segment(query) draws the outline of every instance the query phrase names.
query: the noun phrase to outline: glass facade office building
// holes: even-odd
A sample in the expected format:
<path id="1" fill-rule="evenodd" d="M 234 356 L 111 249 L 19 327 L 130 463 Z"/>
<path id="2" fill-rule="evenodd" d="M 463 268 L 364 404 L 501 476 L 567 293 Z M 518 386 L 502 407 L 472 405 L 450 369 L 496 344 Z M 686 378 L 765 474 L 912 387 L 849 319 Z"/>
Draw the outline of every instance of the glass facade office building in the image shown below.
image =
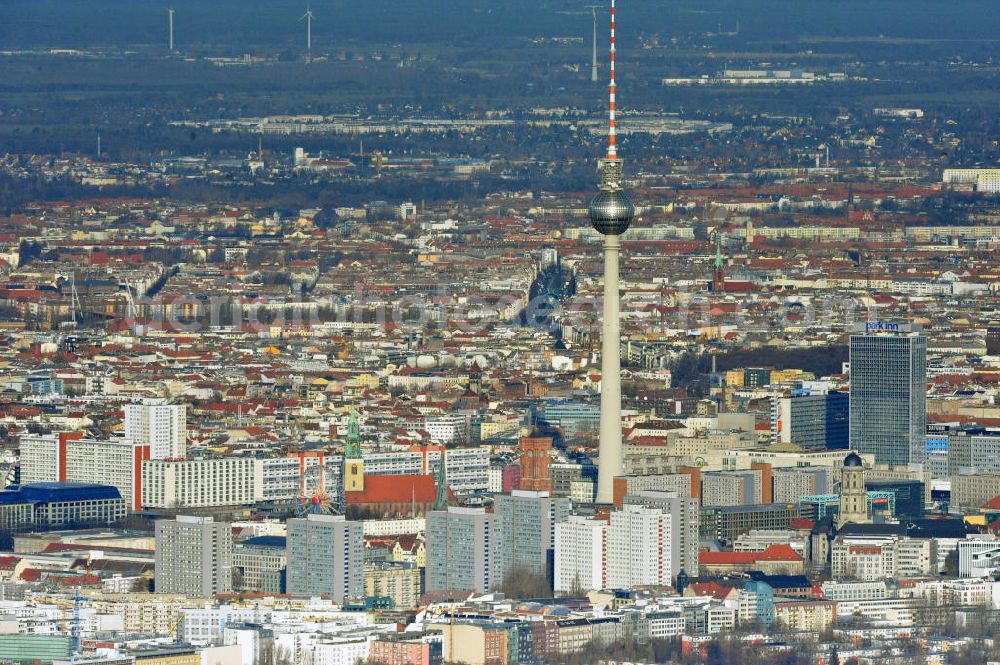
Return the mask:
<path id="1" fill-rule="evenodd" d="M 774 398 L 772 405 L 772 438 L 774 443 L 792 443 L 808 451 L 832 449 L 845 449 L 849 447 L 849 395 L 841 392 L 826 392 L 819 394 L 800 394 L 784 397 Z"/>
<path id="2" fill-rule="evenodd" d="M 867 334 L 850 336 L 850 446 L 853 451 L 874 454 L 876 463 L 898 465 L 923 462 L 926 454 L 926 338 L 919 327 L 900 324 L 868 324 Z"/>

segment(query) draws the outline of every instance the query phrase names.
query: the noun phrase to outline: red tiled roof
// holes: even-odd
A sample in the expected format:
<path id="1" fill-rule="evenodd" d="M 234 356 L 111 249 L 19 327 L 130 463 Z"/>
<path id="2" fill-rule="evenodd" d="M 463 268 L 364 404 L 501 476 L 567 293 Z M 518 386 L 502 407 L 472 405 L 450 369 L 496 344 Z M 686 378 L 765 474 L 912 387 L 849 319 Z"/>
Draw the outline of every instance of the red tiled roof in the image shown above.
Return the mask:
<path id="1" fill-rule="evenodd" d="M 751 564 L 755 562 L 758 553 L 750 552 L 713 552 L 707 551 L 699 553 L 699 565 L 718 565 L 741 564 Z"/>
<path id="2" fill-rule="evenodd" d="M 436 494 L 436 489 L 433 475 L 365 475 L 364 480 L 364 490 L 360 492 L 345 492 L 345 499 L 348 504 L 406 503 L 411 502 L 424 504 L 433 502 Z"/>
<path id="3" fill-rule="evenodd" d="M 981 507 L 982 509 L 991 510 L 996 510 L 1000 509 L 1000 495 L 994 497 L 985 503 Z"/>
<path id="4" fill-rule="evenodd" d="M 390 549 L 394 546 L 396 541 L 394 539 L 386 537 L 376 537 L 366 536 L 364 539 L 365 547 L 379 549 Z"/>
<path id="5" fill-rule="evenodd" d="M 58 578 L 57 583 L 62 586 L 91 585 L 96 584 L 100 582 L 100 578 L 94 575 L 82 575 L 84 576 Z"/>
<path id="6" fill-rule="evenodd" d="M 416 535 L 404 535 L 398 537 L 397 542 L 404 551 L 412 552 L 416 550 L 420 541 Z"/>
<path id="7" fill-rule="evenodd" d="M 783 544 L 770 545 L 764 552 L 699 552 L 699 564 L 708 565 L 751 565 L 760 561 L 778 562 L 783 561 L 795 562 L 802 561 L 802 557 L 792 549 L 791 545 Z"/>
<path id="8" fill-rule="evenodd" d="M 710 596 L 722 601 L 730 593 L 732 589 L 721 585 L 715 582 L 692 582 L 689 587 L 695 595 L 702 596 Z M 699 554 L 699 558 L 705 552 Z"/>
<path id="9" fill-rule="evenodd" d="M 759 554 L 757 560 L 764 561 L 802 561 L 802 557 L 788 544 L 776 544 L 768 547 L 764 552 Z"/>

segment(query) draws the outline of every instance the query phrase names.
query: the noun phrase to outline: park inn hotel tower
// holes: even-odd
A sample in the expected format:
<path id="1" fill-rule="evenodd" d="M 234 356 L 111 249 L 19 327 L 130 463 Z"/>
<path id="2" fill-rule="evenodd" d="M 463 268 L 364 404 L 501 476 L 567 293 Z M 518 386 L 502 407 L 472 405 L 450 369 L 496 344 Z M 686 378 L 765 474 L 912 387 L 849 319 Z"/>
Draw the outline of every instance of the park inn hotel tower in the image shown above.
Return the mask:
<path id="1" fill-rule="evenodd" d="M 850 448 L 856 452 L 873 454 L 877 464 L 902 465 L 924 462 L 926 454 L 926 357 L 927 341 L 920 326 L 910 324 L 866 322 L 864 334 L 852 335 L 850 341 L 850 419 L 849 432 Z"/>

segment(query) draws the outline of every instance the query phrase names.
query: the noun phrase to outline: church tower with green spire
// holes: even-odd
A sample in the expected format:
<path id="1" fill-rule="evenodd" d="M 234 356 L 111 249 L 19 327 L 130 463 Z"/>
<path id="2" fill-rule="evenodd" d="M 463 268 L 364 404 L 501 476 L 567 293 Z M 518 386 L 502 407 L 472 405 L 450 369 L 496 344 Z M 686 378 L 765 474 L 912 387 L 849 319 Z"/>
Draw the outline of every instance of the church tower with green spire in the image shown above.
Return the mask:
<path id="1" fill-rule="evenodd" d="M 360 428 L 356 411 L 352 408 L 349 419 L 347 439 L 345 447 L 345 459 L 358 459 L 362 458 L 360 446 Z"/>
<path id="2" fill-rule="evenodd" d="M 360 444 L 360 428 L 356 412 L 352 407 L 348 425 L 348 432 L 344 452 L 344 466 L 343 483 L 345 492 L 364 492 L 364 477 L 363 462 Z"/>

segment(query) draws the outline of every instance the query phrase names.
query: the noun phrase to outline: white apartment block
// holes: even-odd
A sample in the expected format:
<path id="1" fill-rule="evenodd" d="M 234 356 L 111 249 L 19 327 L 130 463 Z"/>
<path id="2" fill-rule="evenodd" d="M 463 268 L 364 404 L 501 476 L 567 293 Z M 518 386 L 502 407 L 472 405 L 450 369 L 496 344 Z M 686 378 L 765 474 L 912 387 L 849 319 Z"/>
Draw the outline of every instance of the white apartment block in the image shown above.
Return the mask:
<path id="1" fill-rule="evenodd" d="M 426 518 L 400 518 L 396 519 L 370 520 L 363 521 L 363 533 L 367 536 L 387 536 L 416 534 L 425 532 L 426 524 Z"/>
<path id="2" fill-rule="evenodd" d="M 673 574 L 676 576 L 682 569 L 689 577 L 697 577 L 699 572 L 698 555 L 700 540 L 700 513 L 698 500 L 690 497 L 688 492 L 681 493 L 650 490 L 644 490 L 626 495 L 624 503 L 642 505 L 656 508 L 671 514 L 671 539 L 670 548 Z"/>
<path id="3" fill-rule="evenodd" d="M 318 485 L 322 475 L 328 492 L 332 493 L 341 483 L 341 455 L 296 455 L 292 456 L 262 459 L 263 497 L 266 501 L 293 501 L 300 497 L 304 474 L 306 494 L 311 493 Z M 449 488 L 457 494 L 467 494 L 485 491 L 489 488 L 489 451 L 484 448 L 451 448 L 446 452 L 447 476 Z M 436 475 L 441 457 L 440 450 L 417 451 L 404 450 L 388 452 L 364 452 L 364 473 L 376 475 L 408 475 L 427 474 Z M 318 467 L 324 467 L 322 473 Z"/>
<path id="4" fill-rule="evenodd" d="M 491 493 L 499 493 L 503 491 L 503 468 L 499 466 L 490 466 L 487 471 L 488 475 L 488 482 L 487 491 Z"/>
<path id="5" fill-rule="evenodd" d="M 706 631 L 711 634 L 732 630 L 736 624 L 737 612 L 736 608 L 714 605 L 706 609 Z"/>
<path id="6" fill-rule="evenodd" d="M 843 601 L 876 600 L 890 597 L 888 586 L 885 581 L 864 582 L 854 581 L 824 581 L 821 586 L 824 598 L 828 600 Z"/>
<path id="7" fill-rule="evenodd" d="M 318 665 L 354 665 L 358 663 L 365 663 L 369 661 L 370 640 L 365 636 L 345 636 L 341 637 L 327 636 L 320 641 L 312 642 L 300 652 L 306 654 L 301 662 L 309 662 Z"/>
<path id="8" fill-rule="evenodd" d="M 909 588 L 900 590 L 900 596 L 926 599 L 930 604 L 940 606 L 994 606 L 994 592 L 1000 585 L 992 580 L 978 579 L 938 580 L 932 579 L 921 581 Z"/>
<path id="9" fill-rule="evenodd" d="M 488 491 L 489 485 L 489 451 L 484 447 L 448 449 L 445 454 L 446 460 L 446 472 L 449 488 L 457 494 L 465 494 Z M 441 450 L 414 451 L 364 453 L 364 474 L 386 475 L 413 474 L 429 474 L 436 475 L 441 457 Z"/>
<path id="10" fill-rule="evenodd" d="M 263 493 L 263 501 L 290 502 L 296 501 L 304 494 L 309 496 L 323 483 L 328 493 L 333 495 L 342 484 L 341 456 L 292 455 L 285 457 L 261 458 Z"/>
<path id="11" fill-rule="evenodd" d="M 977 190 L 981 181 L 988 182 L 994 178 L 1000 178 L 1000 169 L 992 168 L 949 168 L 943 170 L 942 181 L 945 184 L 977 185 Z"/>
<path id="12" fill-rule="evenodd" d="M 899 578 L 924 576 L 937 572 L 936 563 L 936 541 L 932 539 L 902 538 L 895 543 L 895 564 L 894 577 Z"/>
<path id="13" fill-rule="evenodd" d="M 733 506 L 751 504 L 757 504 L 762 502 L 760 472 L 755 470 L 744 470 L 746 471 L 706 473 L 702 475 L 702 486 L 701 490 L 702 506 Z"/>
<path id="14" fill-rule="evenodd" d="M 900 578 L 926 576 L 936 572 L 936 543 L 931 539 L 921 539 L 887 536 L 857 537 L 852 536 L 836 540 L 831 549 L 832 574 L 834 578 L 842 578 L 875 581 L 891 578 Z"/>
<path id="15" fill-rule="evenodd" d="M 647 614 L 647 620 L 649 628 L 649 637 L 652 639 L 667 639 L 682 635 L 686 627 L 685 620 L 682 613 L 678 612 L 651 612 Z"/>
<path id="16" fill-rule="evenodd" d="M 621 510 L 612 512 L 608 529 L 608 561 L 607 584 L 610 588 L 623 589 L 644 585 L 672 585 L 675 572 L 672 568 L 671 541 L 671 514 L 660 509 L 636 504 L 625 504 Z"/>
<path id="17" fill-rule="evenodd" d="M 988 172 L 980 173 L 976 179 L 976 190 L 979 192 L 992 193 L 996 193 L 1000 192 L 1000 169 L 993 169 Z"/>
<path id="18" fill-rule="evenodd" d="M 434 442 L 441 443 L 464 442 L 468 440 L 469 430 L 469 422 L 466 415 L 446 414 L 424 418 L 424 428 Z"/>
<path id="19" fill-rule="evenodd" d="M 858 579 L 868 581 L 874 581 L 891 577 L 894 569 L 893 556 L 894 552 L 893 541 L 890 537 L 880 539 L 852 540 L 833 544 L 831 551 L 831 571 L 834 578 Z"/>
<path id="20" fill-rule="evenodd" d="M 570 481 L 569 497 L 574 504 L 588 504 L 593 503 L 596 497 L 596 483 L 593 479 L 574 480 Z"/>
<path id="21" fill-rule="evenodd" d="M 958 542 L 959 576 L 976 578 L 985 577 L 989 575 L 1000 566 L 1000 539 L 991 534 L 976 534 Z"/>
<path id="22" fill-rule="evenodd" d="M 799 532 L 788 529 L 754 529 L 745 534 L 738 536 L 734 542 L 733 551 L 738 552 L 765 552 L 771 545 L 782 544 L 788 544 L 797 553 L 801 556 L 806 557 L 808 536 L 804 536 Z"/>
<path id="23" fill-rule="evenodd" d="M 554 590 L 558 593 L 578 593 L 607 588 L 607 569 L 605 563 L 608 522 L 604 520 L 589 518 L 581 516 L 570 516 L 569 520 L 555 525 L 554 579 Z"/>
<path id="24" fill-rule="evenodd" d="M 294 501 L 300 497 L 301 493 L 303 469 L 307 465 L 312 466 L 318 462 L 317 458 L 304 458 L 301 462 L 298 457 L 276 457 L 261 459 L 262 473 L 262 484 L 263 500 L 267 501 L 284 502 Z"/>
<path id="25" fill-rule="evenodd" d="M 118 489 L 129 510 L 141 510 L 142 480 L 140 469 L 142 462 L 150 457 L 150 449 L 148 445 L 119 440 L 70 439 L 65 435 L 35 435 L 22 437 L 20 443 L 22 484 L 41 482 L 79 482 L 112 485 Z"/>
<path id="26" fill-rule="evenodd" d="M 151 445 L 151 459 L 182 458 L 186 456 L 187 427 L 186 414 L 186 405 L 172 405 L 161 399 L 149 399 L 137 404 L 128 404 L 124 406 L 125 417 L 124 421 L 125 437 L 127 441 Z"/>
<path id="27" fill-rule="evenodd" d="M 214 458 L 209 459 L 170 461 L 162 460 L 147 460 L 142 463 L 142 504 L 149 508 L 201 507 L 229 506 L 250 504 L 263 501 L 262 460 L 247 458 Z"/>
<path id="28" fill-rule="evenodd" d="M 629 476 L 627 482 L 627 489 L 630 494 L 634 494 L 644 491 L 654 491 L 675 492 L 679 495 L 686 496 L 691 496 L 691 484 L 692 478 L 690 474 L 678 473 L 664 473 L 660 474 L 639 475 Z"/>
<path id="29" fill-rule="evenodd" d="M 874 627 L 899 627 L 912 626 L 919 611 L 923 608 L 925 601 L 921 599 L 907 598 L 887 598 L 870 600 L 842 601 L 837 603 L 837 617 L 861 617 L 870 625 Z"/>
<path id="30" fill-rule="evenodd" d="M 22 484 L 56 481 L 60 480 L 61 457 L 60 452 L 60 438 L 56 435 L 25 435 L 20 438 L 20 480 Z"/>
<path id="31" fill-rule="evenodd" d="M 179 640 L 189 643 L 211 643 L 221 639 L 225 626 L 234 624 L 258 622 L 271 620 L 272 615 L 269 609 L 262 610 L 258 607 L 225 605 L 220 607 L 188 608 L 181 609 L 184 619 L 176 629 Z"/>

